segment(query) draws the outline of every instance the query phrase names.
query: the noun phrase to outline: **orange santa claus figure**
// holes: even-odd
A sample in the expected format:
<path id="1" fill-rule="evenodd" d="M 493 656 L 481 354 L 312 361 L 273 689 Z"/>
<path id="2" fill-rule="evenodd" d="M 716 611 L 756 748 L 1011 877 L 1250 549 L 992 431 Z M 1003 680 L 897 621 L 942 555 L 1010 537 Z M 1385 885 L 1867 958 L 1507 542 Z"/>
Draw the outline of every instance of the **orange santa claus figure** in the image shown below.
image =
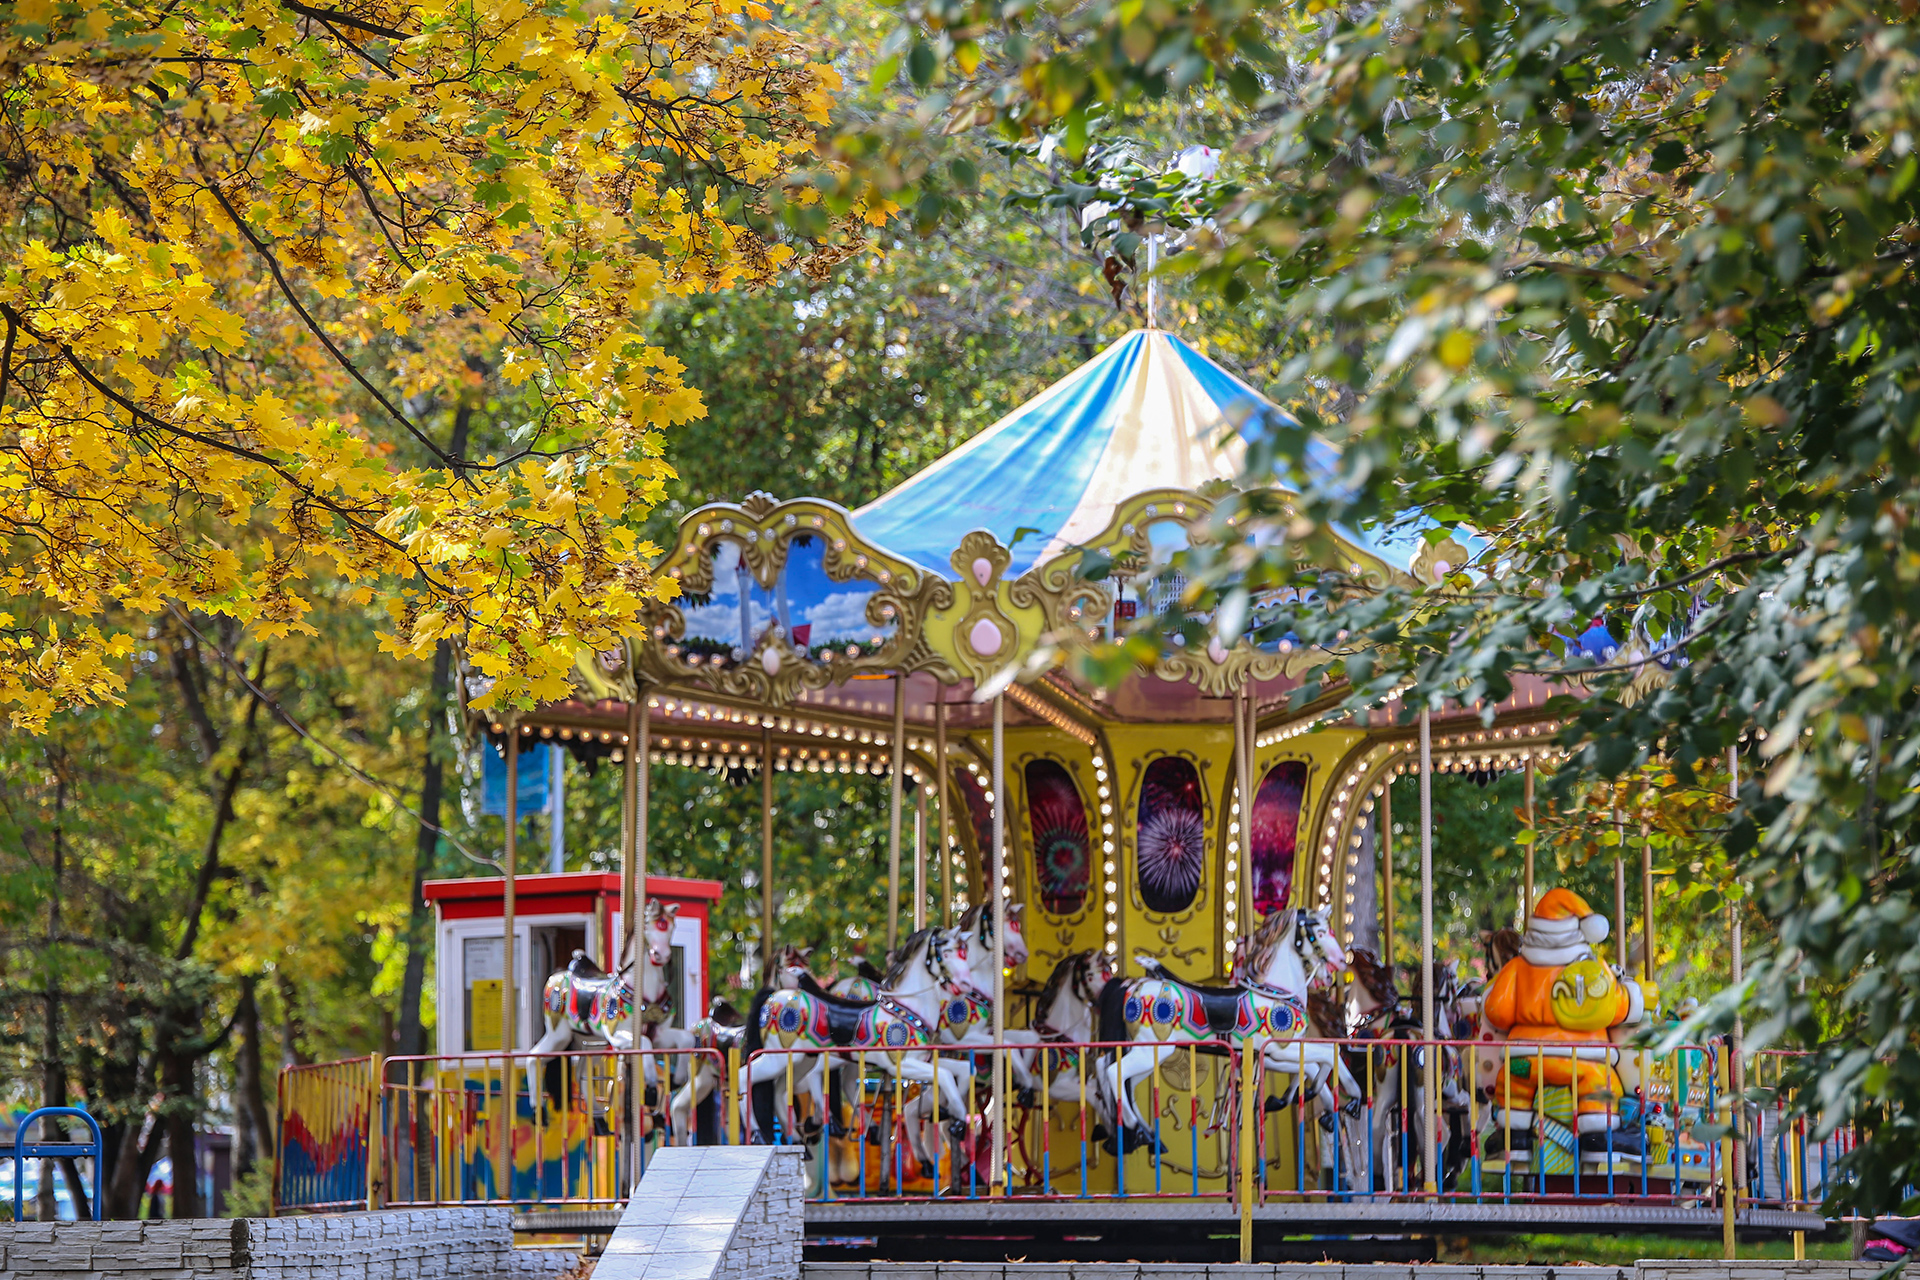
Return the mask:
<path id="1" fill-rule="evenodd" d="M 1642 1021 L 1658 996 L 1648 985 L 1626 979 L 1598 958 L 1594 949 L 1609 937 L 1609 922 L 1569 889 L 1555 888 L 1542 895 L 1529 918 L 1519 954 L 1500 969 L 1486 998 L 1482 1014 L 1490 1025 L 1515 1042 L 1547 1042 L 1544 1048 L 1514 1046 L 1495 1079 L 1491 1097 L 1496 1108 L 1512 1111 L 1515 1122 L 1530 1122 L 1537 1083 L 1561 1089 L 1574 1084 L 1579 1132 L 1600 1132 L 1616 1126 L 1622 1091 L 1610 1029 Z"/>

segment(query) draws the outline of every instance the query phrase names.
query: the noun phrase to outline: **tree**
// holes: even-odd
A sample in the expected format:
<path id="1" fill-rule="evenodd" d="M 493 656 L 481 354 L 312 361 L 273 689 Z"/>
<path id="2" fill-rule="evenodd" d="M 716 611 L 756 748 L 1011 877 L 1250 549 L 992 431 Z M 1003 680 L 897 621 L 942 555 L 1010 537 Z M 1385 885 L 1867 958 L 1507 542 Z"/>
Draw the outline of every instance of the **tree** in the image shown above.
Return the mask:
<path id="1" fill-rule="evenodd" d="M 611 644 L 660 593 L 638 525 L 664 492 L 663 432 L 699 416 L 701 397 L 642 332 L 647 309 L 664 296 L 765 283 L 789 265 L 823 273 L 860 243 L 860 213 L 829 221 L 807 188 L 779 189 L 825 117 L 835 77 L 751 0 L 646 0 L 617 14 L 516 5 L 216 3 L 67 5 L 31 0 L 0 17 L 0 168 L 7 176 L 0 258 L 0 526 L 8 540 L 0 706 L 32 728 L 60 709 L 115 699 L 139 635 L 107 615 L 151 616 L 169 603 L 243 620 L 263 640 L 310 629 L 315 575 L 334 575 L 391 610 L 385 645 L 420 658 L 454 638 L 505 700 L 559 693 L 579 646 Z M 494 375 L 518 393 L 511 433 L 500 451 L 456 459 L 436 443 L 420 411 Z"/>
<path id="2" fill-rule="evenodd" d="M 1218 0 L 1157 8 L 1098 2 L 1066 14 L 977 0 L 945 0 L 913 9 L 900 40 L 922 82 L 943 81 L 934 129 L 986 122 L 1010 138 L 1055 134 L 1076 152 L 1091 120 L 1145 98 L 1189 102 L 1225 93 L 1251 111 L 1237 191 L 1218 193 L 1211 238 L 1172 269 L 1295 321 L 1271 389 L 1301 420 L 1260 423 L 1242 495 L 1219 510 L 1223 540 L 1183 565 L 1227 640 L 1292 633 L 1330 655 L 1321 676 L 1370 706 L 1409 678 L 1408 704 L 1500 699 L 1518 671 L 1582 679 L 1587 692 L 1562 704 L 1574 757 L 1561 794 L 1656 763 L 1689 787 L 1738 748 L 1740 803 L 1719 829 L 1774 936 L 1741 992 L 1761 1013 L 1753 1038 L 1804 1045 L 1801 1098 L 1823 1126 L 1858 1118 L 1868 1130 L 1843 1196 L 1868 1213 L 1892 1207 L 1920 1172 L 1920 1054 L 1910 1034 L 1916 979 L 1902 963 L 1920 906 L 1915 849 L 1917 595 L 1914 350 L 1916 48 L 1910 12 L 1891 3 L 1793 11 L 1743 0 L 1455 5 L 1429 0 L 1294 10 Z M 1461 546 L 1429 554 L 1451 570 L 1427 588 L 1396 588 L 1317 569 L 1301 549 L 1335 519 Z M 1620 651 L 1597 661 L 1572 642 L 1598 616 L 1610 625 Z M 1315 437 L 1340 450 L 1336 468 L 1308 465 Z M 1150 663 L 1160 641 L 1143 634 L 1124 652 Z"/>

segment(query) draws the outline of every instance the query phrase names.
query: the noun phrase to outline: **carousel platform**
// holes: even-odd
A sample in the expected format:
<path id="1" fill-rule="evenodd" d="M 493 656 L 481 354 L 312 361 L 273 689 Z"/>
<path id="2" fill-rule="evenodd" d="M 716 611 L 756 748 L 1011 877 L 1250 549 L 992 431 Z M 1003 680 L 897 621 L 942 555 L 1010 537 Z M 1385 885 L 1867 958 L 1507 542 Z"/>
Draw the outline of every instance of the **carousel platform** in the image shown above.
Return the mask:
<path id="1" fill-rule="evenodd" d="M 959 1199 L 940 1201 L 837 1201 L 806 1204 L 806 1257 L 810 1260 L 889 1258 L 899 1260 L 1025 1257 L 1029 1261 L 1130 1259 L 1175 1262 L 1223 1261 L 1237 1256 L 1239 1207 L 1228 1200 L 1137 1199 Z M 1538 1232 L 1719 1236 L 1722 1216 L 1715 1207 L 1580 1202 L 1454 1203 L 1371 1201 L 1360 1203 L 1269 1202 L 1253 1209 L 1257 1261 L 1396 1259 L 1416 1262 L 1432 1256 L 1431 1238 L 1440 1235 L 1482 1235 Z M 1775 1238 L 1795 1232 L 1822 1233 L 1829 1225 L 1819 1214 L 1760 1208 L 1740 1212 L 1736 1224 L 1742 1239 Z"/>

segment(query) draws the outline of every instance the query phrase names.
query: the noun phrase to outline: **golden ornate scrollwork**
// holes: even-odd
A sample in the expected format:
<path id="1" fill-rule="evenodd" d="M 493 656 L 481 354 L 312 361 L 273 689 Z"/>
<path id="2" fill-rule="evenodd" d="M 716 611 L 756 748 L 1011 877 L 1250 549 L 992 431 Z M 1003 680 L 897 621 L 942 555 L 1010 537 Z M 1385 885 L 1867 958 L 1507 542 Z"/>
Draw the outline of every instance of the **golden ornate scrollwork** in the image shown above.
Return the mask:
<path id="1" fill-rule="evenodd" d="M 956 657 L 976 683 L 983 683 L 1016 656 L 1021 635 L 1018 626 L 1002 607 L 997 593 L 1000 580 L 1011 561 L 1011 551 L 985 530 L 975 530 L 966 535 L 949 559 L 959 585 L 969 594 L 967 604 L 955 627 L 953 647 Z"/>
<path id="2" fill-rule="evenodd" d="M 1412 575 L 1423 584 L 1433 585 L 1462 568 L 1470 557 L 1468 550 L 1456 540 L 1448 538 L 1439 542 L 1423 543 L 1411 564 Z"/>
<path id="3" fill-rule="evenodd" d="M 713 553 L 724 543 L 737 547 L 741 562 L 761 590 L 773 590 L 797 537 L 818 537 L 823 543 L 821 568 L 833 582 L 865 581 L 876 585 L 863 607 L 866 621 L 877 627 L 892 626 L 892 634 L 874 647 L 822 653 L 796 646 L 780 626 L 767 625 L 755 638 L 750 652 L 686 653 L 686 621 L 682 606 L 671 602 L 648 612 L 648 634 L 626 665 L 646 681 L 667 684 L 702 683 L 718 693 L 788 706 L 800 694 L 843 682 L 856 673 L 928 670 L 949 681 L 958 675 L 924 640 L 927 615 L 952 606 L 952 584 L 864 541 L 852 528 L 847 512 L 834 504 L 808 499 L 781 502 L 757 492 L 738 504 L 712 504 L 682 518 L 676 544 L 661 570 L 678 582 L 684 596 L 702 597 L 714 589 Z"/>

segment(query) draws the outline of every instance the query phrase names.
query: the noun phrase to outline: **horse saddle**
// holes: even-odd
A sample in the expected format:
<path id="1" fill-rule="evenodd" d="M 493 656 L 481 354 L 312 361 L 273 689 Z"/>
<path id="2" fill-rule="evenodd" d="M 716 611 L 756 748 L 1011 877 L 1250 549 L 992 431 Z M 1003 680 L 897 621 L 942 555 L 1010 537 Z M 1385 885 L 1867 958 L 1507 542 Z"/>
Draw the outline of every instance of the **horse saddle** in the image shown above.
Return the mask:
<path id="1" fill-rule="evenodd" d="M 1172 971 L 1157 959 L 1142 956 L 1136 958 L 1150 978 L 1174 983 L 1197 997 L 1206 1016 L 1210 1035 L 1223 1037 L 1235 1030 L 1238 1024 L 1240 1001 L 1245 993 L 1238 987 L 1205 986 L 1191 982 Z"/>
<path id="2" fill-rule="evenodd" d="M 596 981 L 605 979 L 607 974 L 581 950 L 574 950 L 567 966 L 566 972 L 570 977 L 579 981 Z"/>

